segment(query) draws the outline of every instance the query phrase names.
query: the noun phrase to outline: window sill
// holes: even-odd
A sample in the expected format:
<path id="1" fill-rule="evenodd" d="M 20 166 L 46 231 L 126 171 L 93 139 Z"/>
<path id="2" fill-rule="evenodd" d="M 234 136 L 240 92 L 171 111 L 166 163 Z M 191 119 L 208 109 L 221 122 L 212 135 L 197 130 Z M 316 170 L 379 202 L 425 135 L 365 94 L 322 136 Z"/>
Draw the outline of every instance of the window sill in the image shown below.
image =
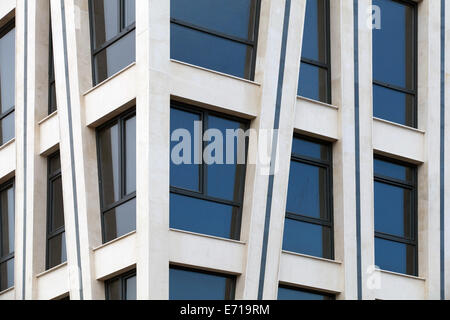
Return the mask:
<path id="1" fill-rule="evenodd" d="M 99 83 L 84 93 L 83 92 L 83 96 L 85 96 L 89 94 L 91 92 L 102 86 L 107 83 L 111 81 L 112 81 L 112 79 L 116 78 L 121 74 L 132 68 L 136 65 L 136 62 L 134 62 L 129 65 L 112 75 L 108 78 Z"/>
<path id="2" fill-rule="evenodd" d="M 189 67 L 205 71 L 211 73 L 229 78 L 240 81 L 248 83 L 253 85 L 260 86 L 260 84 L 254 81 L 239 77 L 224 73 L 214 70 L 191 64 L 181 61 L 173 59 L 170 59 L 171 62 Z"/>
<path id="3" fill-rule="evenodd" d="M 213 236 L 205 234 L 198 233 L 184 230 L 170 228 L 169 230 L 172 232 L 187 234 L 195 236 L 223 241 L 234 243 L 242 245 L 245 245 L 246 243 L 242 241 L 219 237 L 217 236 Z"/>
<path id="4" fill-rule="evenodd" d="M 426 281 L 426 279 L 422 277 L 414 276 L 400 273 L 386 270 L 380 269 L 375 269 L 378 271 L 384 274 L 393 275 L 393 276 L 397 276 L 410 279 L 422 281 Z"/>
<path id="5" fill-rule="evenodd" d="M 136 230 L 135 230 L 128 233 L 110 241 L 103 244 L 99 246 L 92 249 L 93 251 L 94 252 L 99 250 L 112 244 L 116 242 L 118 242 L 125 238 L 131 237 L 132 235 L 136 234 Z"/>
<path id="6" fill-rule="evenodd" d="M 0 297 L 5 294 L 14 290 L 16 288 L 13 286 L 0 292 Z"/>
<path id="7" fill-rule="evenodd" d="M 55 111 L 48 115 L 38 122 L 38 125 L 40 125 L 45 122 L 49 119 L 53 118 L 53 117 L 57 116 L 58 112 L 58 110 Z"/>
<path id="8" fill-rule="evenodd" d="M 326 103 L 316 100 L 297 95 L 297 100 L 301 100 L 309 102 L 322 106 L 334 109 L 339 110 L 339 107 L 331 104 Z"/>
<path id="9" fill-rule="evenodd" d="M 67 261 L 63 263 L 56 266 L 45 271 L 41 273 L 36 275 L 36 278 L 38 278 L 42 277 L 46 275 L 64 267 L 67 266 Z"/>
<path id="10" fill-rule="evenodd" d="M 12 139 L 8 141 L 2 145 L 0 147 L 0 151 L 2 151 L 2 150 L 7 148 L 7 147 L 15 142 L 15 138 L 12 138 Z"/>
<path id="11" fill-rule="evenodd" d="M 415 132 L 423 134 L 425 134 L 425 131 L 412 127 L 411 127 L 393 122 L 388 120 L 383 119 L 375 117 L 373 117 L 373 120 L 376 121 L 384 123 L 401 128 L 409 130 Z"/>
<path id="12" fill-rule="evenodd" d="M 319 257 L 308 255 L 294 252 L 283 250 L 282 249 L 282 253 L 303 258 L 316 260 L 324 262 L 329 263 L 335 264 L 342 265 L 342 262 L 337 260 L 333 260 Z"/>

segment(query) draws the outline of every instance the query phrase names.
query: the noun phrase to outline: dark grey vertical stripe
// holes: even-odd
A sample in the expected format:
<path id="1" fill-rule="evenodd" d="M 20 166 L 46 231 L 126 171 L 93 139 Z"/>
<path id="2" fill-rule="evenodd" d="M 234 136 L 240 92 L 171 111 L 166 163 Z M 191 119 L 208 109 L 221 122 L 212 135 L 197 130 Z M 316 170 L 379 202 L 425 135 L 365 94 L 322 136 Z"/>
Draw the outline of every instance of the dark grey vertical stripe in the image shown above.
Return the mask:
<path id="1" fill-rule="evenodd" d="M 61 0 L 62 29 L 63 36 L 64 54 L 65 71 L 66 83 L 67 107 L 69 127 L 70 150 L 72 174 L 72 184 L 74 199 L 73 198 L 74 206 L 75 228 L 76 237 L 77 257 L 77 261 L 80 275 L 79 279 L 80 293 L 80 300 L 83 300 L 82 268 L 81 264 L 80 243 L 79 230 L 78 211 L 77 192 L 77 188 L 75 168 L 74 151 L 73 135 L 72 112 L 71 99 L 71 95 L 69 79 L 68 57 L 66 28 L 65 9 L 64 0 Z"/>
<path id="2" fill-rule="evenodd" d="M 24 198 L 23 221 L 23 257 L 22 280 L 22 299 L 25 299 L 25 292 L 26 270 L 26 241 L 27 225 L 26 221 L 27 199 L 27 182 L 26 184 L 27 176 L 27 108 L 27 101 L 28 103 L 27 94 L 27 86 L 28 58 L 28 1 L 24 0 L 24 120 L 23 124 L 24 128 L 24 142 L 23 146 L 24 158 L 23 193 Z"/>
<path id="3" fill-rule="evenodd" d="M 360 137 L 359 114 L 359 55 L 358 22 L 359 20 L 358 15 L 359 11 L 358 4 L 358 0 L 354 0 L 354 59 L 355 101 L 355 167 L 356 189 L 356 226 L 357 248 L 357 289 L 358 299 L 362 300 L 362 281 L 361 248 L 361 211 L 360 188 Z"/>
<path id="4" fill-rule="evenodd" d="M 440 154 L 440 264 L 441 282 L 440 295 L 442 300 L 445 300 L 445 227 L 445 164 L 445 94 L 445 0 L 441 0 L 441 110 L 440 114 L 441 118 L 440 139 L 441 143 Z"/>
<path id="5" fill-rule="evenodd" d="M 272 138 L 271 168 L 275 168 L 278 133 L 280 119 L 281 103 L 283 84 L 285 65 L 286 52 L 290 12 L 291 0 L 286 0 L 283 29 L 281 53 L 280 58 L 279 76 L 278 80 L 276 104 L 274 122 L 274 134 Z M 268 239 L 269 233 L 271 210 L 273 192 L 274 176 L 271 174 L 269 178 L 268 192 L 266 208 L 264 231 L 262 252 L 259 284 L 258 299 L 261 300 L 263 296 L 264 282 L 267 254 Z"/>

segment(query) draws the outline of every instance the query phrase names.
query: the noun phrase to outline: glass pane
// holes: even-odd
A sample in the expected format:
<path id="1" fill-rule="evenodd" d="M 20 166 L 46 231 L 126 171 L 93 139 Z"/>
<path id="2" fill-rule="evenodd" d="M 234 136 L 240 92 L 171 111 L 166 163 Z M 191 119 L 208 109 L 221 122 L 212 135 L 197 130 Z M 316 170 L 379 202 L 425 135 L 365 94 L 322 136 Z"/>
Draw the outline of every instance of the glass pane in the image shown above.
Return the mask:
<path id="1" fill-rule="evenodd" d="M 134 277 L 127 278 L 126 281 L 126 300 L 136 300 L 136 276 L 132 276 Z"/>
<path id="2" fill-rule="evenodd" d="M 0 121 L 0 145 L 2 145 L 9 141 L 15 137 L 15 121 L 14 112 L 13 112 L 1 120 Z"/>
<path id="3" fill-rule="evenodd" d="M 49 231 L 53 231 L 59 228 L 64 226 L 64 213 L 63 198 L 62 181 L 61 176 L 51 182 L 51 188 L 52 192 L 51 196 L 52 202 L 52 220 L 51 225 L 52 229 Z"/>
<path id="4" fill-rule="evenodd" d="M 1 240 L 2 244 L 1 253 L 4 256 L 14 252 L 15 240 L 14 236 L 15 234 L 15 223 L 14 216 L 15 218 L 14 209 L 14 190 L 12 187 L 6 190 L 5 190 L 0 193 L 0 203 L 1 225 L 1 234 L 2 238 Z"/>
<path id="5" fill-rule="evenodd" d="M 286 218 L 283 237 L 283 250 L 298 253 L 330 259 L 332 258 L 331 237 L 331 230 L 330 228 Z"/>
<path id="6" fill-rule="evenodd" d="M 406 189 L 378 182 L 375 182 L 374 188 L 375 214 L 375 231 L 406 238 L 413 238 L 411 227 L 412 227 L 412 192 Z"/>
<path id="7" fill-rule="evenodd" d="M 108 300 L 122 300 L 122 295 L 121 280 L 120 278 L 112 281 L 108 281 L 107 286 L 107 296 Z"/>
<path id="8" fill-rule="evenodd" d="M 373 116 L 407 126 L 414 126 L 415 120 L 415 99 L 413 95 L 406 94 L 395 90 L 393 90 L 376 85 L 373 85 Z"/>
<path id="9" fill-rule="evenodd" d="M 1 95 L 0 104 L 0 115 L 15 106 L 15 29 L 13 29 L 10 31 L 0 39 L 0 97 Z"/>
<path id="10" fill-rule="evenodd" d="M 278 300 L 331 300 L 331 297 L 324 295 L 301 290 L 302 289 L 294 289 L 283 287 L 279 287 L 278 292 Z"/>
<path id="11" fill-rule="evenodd" d="M 49 112 L 50 114 L 56 111 L 57 110 L 57 106 L 56 91 L 55 83 L 51 83 L 50 85 L 49 92 Z"/>
<path id="12" fill-rule="evenodd" d="M 190 0 L 171 0 L 171 18 L 177 19 L 191 24 L 229 35 L 245 39 L 252 40 L 254 27 L 254 12 L 256 5 L 256 0 L 198 0 L 194 1 Z"/>
<path id="13" fill-rule="evenodd" d="M 232 287 L 233 281 L 229 278 L 216 275 L 202 273 L 177 269 L 171 268 L 169 276 L 169 300 L 223 300 L 230 299 L 234 295 L 230 291 Z"/>
<path id="14" fill-rule="evenodd" d="M 413 89 L 414 87 L 414 24 L 414 10 L 412 6 L 397 1 L 385 0 L 374 0 L 373 5 L 379 6 L 381 10 L 381 29 L 373 29 L 373 79 L 405 88 Z"/>
<path id="15" fill-rule="evenodd" d="M 0 291 L 1 291 L 5 290 L 14 286 L 14 258 L 0 264 Z"/>
<path id="16" fill-rule="evenodd" d="M 194 198 L 171 193 L 170 198 L 170 227 L 177 229 L 226 238 L 236 238 L 237 234 L 238 214 L 238 209 L 231 206 Z"/>
<path id="17" fill-rule="evenodd" d="M 134 116 L 125 121 L 125 138 L 126 144 L 125 148 L 126 152 L 126 194 L 130 194 L 136 191 L 136 117 Z"/>
<path id="18" fill-rule="evenodd" d="M 92 0 L 93 7 L 94 21 L 94 32 L 96 48 L 100 46 L 107 41 L 111 40 L 115 36 L 119 33 L 120 29 L 119 20 L 120 9 L 119 8 L 119 0 Z"/>
<path id="19" fill-rule="evenodd" d="M 200 165 L 194 163 L 200 163 L 202 159 L 202 137 L 203 133 L 201 127 L 201 118 L 199 114 L 189 112 L 171 108 L 170 115 L 171 139 L 170 183 L 171 186 L 194 191 L 200 191 L 199 179 L 200 175 Z M 198 153 L 196 158 L 195 156 L 196 148 Z M 197 122 L 197 130 L 194 122 Z"/>
<path id="20" fill-rule="evenodd" d="M 53 156 L 52 155 L 49 159 L 50 170 L 50 174 L 53 174 L 57 172 L 61 169 L 60 156 L 58 153 L 57 155 Z"/>
<path id="21" fill-rule="evenodd" d="M 136 200 L 134 197 L 133 199 L 109 211 L 104 214 L 105 241 L 106 242 L 113 240 L 132 231 L 136 230 Z"/>
<path id="22" fill-rule="evenodd" d="M 135 0 L 124 0 L 125 16 L 125 26 L 129 26 L 134 23 L 135 23 L 136 10 L 135 5 Z"/>
<path id="23" fill-rule="evenodd" d="M 292 149 L 292 153 L 299 156 L 304 156 L 326 161 L 329 160 L 329 147 L 326 145 L 294 137 L 293 142 Z"/>
<path id="24" fill-rule="evenodd" d="M 301 63 L 300 75 L 298 85 L 298 95 L 307 98 L 319 101 L 326 103 L 329 103 L 328 99 L 327 84 L 327 70 L 322 68 L 305 63 Z"/>
<path id="25" fill-rule="evenodd" d="M 413 180 L 414 170 L 410 167 L 378 159 L 374 159 L 374 171 L 375 175 L 379 175 L 399 180 L 402 180 L 406 182 L 412 182 Z"/>
<path id="26" fill-rule="evenodd" d="M 318 62 L 327 63 L 326 54 L 327 37 L 326 20 L 326 0 L 307 0 L 303 38 L 302 57 L 313 60 Z"/>
<path id="27" fill-rule="evenodd" d="M 59 265 L 63 263 L 67 260 L 66 251 L 65 233 L 64 232 L 60 234 L 50 239 L 49 238 L 48 247 L 48 268 L 52 268 Z"/>
<path id="28" fill-rule="evenodd" d="M 100 168 L 101 178 L 103 207 L 107 207 L 120 199 L 120 185 L 119 140 L 119 129 L 117 124 L 113 125 L 113 126 L 103 130 L 99 133 L 100 155 Z"/>
<path id="29" fill-rule="evenodd" d="M 378 238 L 375 238 L 375 262 L 377 266 L 384 270 L 407 274 L 414 275 L 414 266 L 416 263 L 416 255 L 414 247 L 406 244 L 390 241 Z"/>
<path id="30" fill-rule="evenodd" d="M 110 77 L 120 71 L 134 62 L 135 62 L 135 31 L 132 31 L 122 38 L 104 50 L 103 50 L 94 57 L 95 61 L 96 83 L 99 83 Z"/>
<path id="31" fill-rule="evenodd" d="M 207 137 L 212 141 L 209 144 L 211 152 L 207 151 L 204 160 L 208 163 L 215 159 L 215 163 L 207 166 L 207 194 L 213 197 L 234 201 L 240 201 L 241 197 L 241 185 L 242 179 L 245 173 L 245 154 L 246 150 L 245 141 L 245 126 L 239 122 L 213 116 L 209 116 L 208 121 L 209 129 L 216 131 Z M 232 136 L 236 131 L 236 137 Z M 210 155 L 213 159 L 208 159 Z"/>
<path id="32" fill-rule="evenodd" d="M 287 210 L 288 212 L 316 218 L 327 219 L 327 170 L 323 168 L 315 166 L 294 161 L 291 161 L 289 180 L 287 203 Z"/>
<path id="33" fill-rule="evenodd" d="M 251 71 L 251 65 L 252 47 L 236 42 L 180 26 L 172 23 L 171 26 L 171 58 L 191 64 L 229 74 L 242 78 L 250 79 Z"/>

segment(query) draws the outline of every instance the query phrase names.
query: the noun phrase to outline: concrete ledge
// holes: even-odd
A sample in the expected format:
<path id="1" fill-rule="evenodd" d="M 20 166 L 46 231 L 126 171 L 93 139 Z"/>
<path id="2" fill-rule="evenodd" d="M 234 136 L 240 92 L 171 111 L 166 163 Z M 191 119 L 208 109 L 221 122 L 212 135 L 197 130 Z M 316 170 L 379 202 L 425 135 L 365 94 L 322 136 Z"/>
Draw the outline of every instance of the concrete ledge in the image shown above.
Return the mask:
<path id="1" fill-rule="evenodd" d="M 14 300 L 15 298 L 15 289 L 16 288 L 12 287 L 0 292 L 0 300 Z"/>
<path id="2" fill-rule="evenodd" d="M 68 293 L 69 291 L 69 272 L 67 262 L 38 275 L 37 276 L 37 286 L 39 290 L 37 290 L 37 300 L 49 300 L 54 299 Z"/>
<path id="3" fill-rule="evenodd" d="M 341 262 L 324 259 L 283 251 L 281 255 L 279 279 L 280 283 L 295 286 L 313 289 L 331 293 L 339 293 L 343 291 L 343 272 Z"/>
<path id="4" fill-rule="evenodd" d="M 10 175 L 15 171 L 16 167 L 16 144 L 14 138 L 0 147 L 0 181 L 9 179 Z"/>
<path id="5" fill-rule="evenodd" d="M 375 290 L 375 295 L 376 299 L 389 300 L 421 300 L 425 299 L 425 288 L 426 280 L 422 278 L 410 276 L 383 270 L 377 270 L 374 275 L 374 277 L 380 277 L 374 280 L 379 280 L 380 289 Z"/>
<path id="6" fill-rule="evenodd" d="M 60 140 L 60 132 L 58 112 L 56 111 L 39 122 L 40 132 L 40 140 L 39 151 L 41 155 L 47 155 L 56 150 L 58 147 Z"/>

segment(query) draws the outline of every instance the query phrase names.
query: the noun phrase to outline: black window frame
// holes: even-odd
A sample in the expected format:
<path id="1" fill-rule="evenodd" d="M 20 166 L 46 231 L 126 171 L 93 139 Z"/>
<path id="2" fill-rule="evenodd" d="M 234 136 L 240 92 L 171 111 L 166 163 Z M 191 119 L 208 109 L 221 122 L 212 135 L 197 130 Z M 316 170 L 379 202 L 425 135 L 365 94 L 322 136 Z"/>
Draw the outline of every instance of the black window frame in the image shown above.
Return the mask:
<path id="1" fill-rule="evenodd" d="M 220 277 L 228 280 L 227 283 L 225 294 L 225 301 L 230 300 L 230 301 L 235 300 L 236 286 L 237 277 L 233 275 L 222 273 L 193 268 L 174 264 L 170 264 L 169 269 L 170 273 L 170 269 L 174 269 L 193 273 L 197 273 L 206 275 L 210 275 Z M 169 295 L 170 297 L 170 293 L 169 291 Z"/>
<path id="2" fill-rule="evenodd" d="M 53 37 L 51 20 L 51 16 L 50 14 L 49 35 L 49 60 L 48 81 L 48 115 L 49 115 L 57 111 L 57 103 L 56 99 L 54 102 L 55 104 L 53 107 L 51 98 L 52 94 L 52 87 L 54 87 L 56 92 L 55 66 L 54 62 L 53 41 Z"/>
<path id="3" fill-rule="evenodd" d="M 126 159 L 125 154 L 126 146 L 125 123 L 129 118 L 136 117 L 136 106 L 135 106 L 116 117 L 108 121 L 97 128 L 96 129 L 96 149 L 97 153 L 98 175 L 100 198 L 101 217 L 102 237 L 102 242 L 105 243 L 115 240 L 113 239 L 106 241 L 106 233 L 104 217 L 106 213 L 136 198 L 136 191 L 126 195 Z M 102 172 L 101 163 L 101 146 L 100 133 L 101 131 L 110 127 L 115 124 L 118 124 L 119 140 L 119 144 L 118 148 L 120 157 L 119 158 L 120 163 L 119 168 L 120 172 L 119 177 L 120 199 L 108 206 L 104 206 Z"/>
<path id="4" fill-rule="evenodd" d="M 324 296 L 322 297 L 327 298 L 323 300 L 336 300 L 336 295 L 329 293 L 316 290 L 308 288 L 298 287 L 282 283 L 280 283 L 278 287 L 279 290 L 281 288 L 285 289 L 307 293 Z"/>
<path id="5" fill-rule="evenodd" d="M 98 76 L 96 72 L 95 61 L 96 56 L 110 47 L 119 41 L 130 33 L 136 30 L 136 22 L 135 22 L 126 27 L 125 6 L 125 0 L 116 0 L 119 6 L 118 25 L 120 30 L 115 36 L 98 47 L 96 46 L 95 31 L 94 7 L 93 2 L 95 0 L 89 0 L 89 15 L 90 27 L 91 49 L 91 64 L 93 81 L 93 85 L 95 86 L 105 81 L 111 77 L 108 77 L 102 81 L 98 81 Z M 106 0 L 109 1 L 114 1 L 112 0 Z"/>
<path id="6" fill-rule="evenodd" d="M 322 160 L 304 155 L 294 153 L 292 149 L 290 162 L 295 162 L 322 168 L 326 170 L 326 188 L 327 192 L 326 199 L 326 207 L 327 219 L 315 218 L 291 212 L 286 209 L 285 212 L 285 218 L 295 220 L 300 222 L 312 224 L 330 228 L 330 257 L 323 259 L 335 260 L 334 231 L 333 184 L 333 153 L 332 149 L 333 147 L 332 143 L 307 136 L 295 133 L 292 140 L 298 139 L 311 142 L 322 145 L 327 147 L 327 160 Z"/>
<path id="7" fill-rule="evenodd" d="M 414 1 L 410 0 L 389 0 L 391 1 L 406 5 L 412 8 L 414 12 L 413 19 L 412 24 L 413 22 L 413 38 L 411 51 L 413 55 L 412 64 L 413 85 L 413 89 L 403 88 L 399 86 L 390 84 L 385 82 L 372 79 L 373 86 L 378 86 L 387 89 L 402 93 L 403 94 L 413 96 L 413 102 L 414 104 L 412 110 L 413 114 L 412 119 L 412 125 L 404 124 L 403 125 L 418 129 L 418 3 Z"/>
<path id="8" fill-rule="evenodd" d="M 199 171 L 199 192 L 172 186 L 170 184 L 170 193 L 171 193 L 192 198 L 199 200 L 207 201 L 230 206 L 234 208 L 238 208 L 238 213 L 236 219 L 233 226 L 234 227 L 229 239 L 240 241 L 242 218 L 242 213 L 244 201 L 245 180 L 246 178 L 248 154 L 248 138 L 246 135 L 245 140 L 245 168 L 241 177 L 239 195 L 239 201 L 233 201 L 210 196 L 206 194 L 207 190 L 207 165 L 202 158 Z M 208 127 L 208 121 L 209 115 L 242 123 L 245 127 L 244 131 L 250 129 L 250 121 L 246 119 L 241 118 L 223 113 L 217 112 L 176 101 L 171 101 L 170 107 L 179 110 L 199 115 L 202 123 L 202 138 Z M 202 154 L 209 142 L 201 140 Z"/>
<path id="9" fill-rule="evenodd" d="M 378 232 L 374 227 L 374 238 L 385 240 L 411 246 L 414 248 L 414 259 L 412 269 L 412 273 L 410 274 L 406 272 L 405 274 L 413 276 L 418 276 L 418 170 L 417 166 L 398 160 L 375 154 L 374 156 L 374 160 L 380 160 L 386 162 L 403 166 L 412 170 L 412 181 L 409 183 L 405 181 L 382 175 L 374 173 L 374 183 L 377 182 L 409 190 L 411 191 L 411 231 L 412 238 L 403 237 L 387 234 L 388 233 Z"/>
<path id="10" fill-rule="evenodd" d="M 115 281 L 119 280 L 120 281 L 121 291 L 121 299 L 119 300 L 126 300 L 127 289 L 126 282 L 129 278 L 136 277 L 137 280 L 137 274 L 136 269 L 134 269 L 129 271 L 112 278 L 105 281 L 105 300 L 110 300 L 109 289 L 110 284 Z"/>
<path id="11" fill-rule="evenodd" d="M 326 84 L 326 101 L 315 100 L 328 104 L 332 104 L 331 69 L 331 41 L 330 12 L 330 0 L 325 0 L 325 41 L 326 43 L 325 47 L 326 53 L 325 57 L 326 61 L 325 63 L 311 59 L 303 57 L 303 43 L 302 46 L 302 50 L 300 62 L 306 64 L 310 65 L 317 68 L 325 70 L 327 74 Z M 303 75 L 300 67 L 299 77 Z M 305 21 L 306 19 L 306 11 L 305 13 Z M 305 97 L 303 97 L 309 99 L 311 98 Z M 303 96 L 298 95 L 302 98 Z"/>
<path id="12" fill-rule="evenodd" d="M 15 22 L 15 18 L 12 18 L 11 20 L 7 22 L 4 26 L 0 28 L 0 38 L 2 38 L 8 33 L 16 27 Z M 2 122 L 4 118 L 8 117 L 11 114 L 15 112 L 15 109 L 16 105 L 14 105 L 14 106 L 7 110 L 2 113 L 0 112 L 0 123 Z M 9 142 L 10 141 L 1 141 L 0 139 L 0 146 L 1 146 Z M 15 138 L 15 134 L 14 132 L 14 136 Z M 15 81 L 15 79 L 12 80 Z"/>
<path id="13" fill-rule="evenodd" d="M 52 172 L 51 169 L 51 161 L 55 158 L 60 157 L 60 151 L 58 151 L 48 156 L 47 161 L 47 221 L 46 244 L 46 270 L 50 269 L 57 266 L 50 266 L 49 245 L 51 240 L 56 237 L 64 233 L 65 233 L 65 222 L 62 227 L 52 230 L 53 213 L 52 207 L 53 201 L 53 182 L 58 179 L 62 179 L 62 172 L 61 167 L 59 170 Z M 65 263 L 67 261 L 63 261 L 59 264 Z"/>
<path id="14" fill-rule="evenodd" d="M 253 18 L 254 20 L 253 41 L 245 39 L 235 36 L 220 32 L 193 24 L 189 22 L 174 18 L 170 17 L 170 23 L 171 23 L 193 30 L 208 34 L 217 37 L 235 42 L 246 45 L 252 47 L 252 53 L 249 66 L 250 67 L 249 74 L 249 78 L 243 77 L 248 80 L 254 81 L 256 65 L 257 55 L 258 40 L 260 19 L 261 5 L 261 0 L 255 0 L 255 6 Z"/>
<path id="15" fill-rule="evenodd" d="M 15 259 L 15 249 L 13 252 L 3 256 L 3 251 L 2 253 L 3 247 L 3 235 L 1 234 L 2 226 L 2 220 L 0 215 L 0 265 L 9 261 L 13 259 Z M 0 185 L 0 192 L 6 191 L 7 190 L 11 188 L 13 189 L 14 197 L 14 208 L 15 206 L 15 180 L 14 178 Z M 0 282 L 2 278 L 0 274 Z M 1 209 L 1 202 L 0 204 L 0 211 Z M 9 288 L 4 289 L 8 291 Z M 0 289 L 1 287 L 1 282 L 0 284 Z M 15 215 L 14 213 L 14 217 L 15 219 Z M 14 233 L 15 235 L 15 231 L 14 229 Z"/>

